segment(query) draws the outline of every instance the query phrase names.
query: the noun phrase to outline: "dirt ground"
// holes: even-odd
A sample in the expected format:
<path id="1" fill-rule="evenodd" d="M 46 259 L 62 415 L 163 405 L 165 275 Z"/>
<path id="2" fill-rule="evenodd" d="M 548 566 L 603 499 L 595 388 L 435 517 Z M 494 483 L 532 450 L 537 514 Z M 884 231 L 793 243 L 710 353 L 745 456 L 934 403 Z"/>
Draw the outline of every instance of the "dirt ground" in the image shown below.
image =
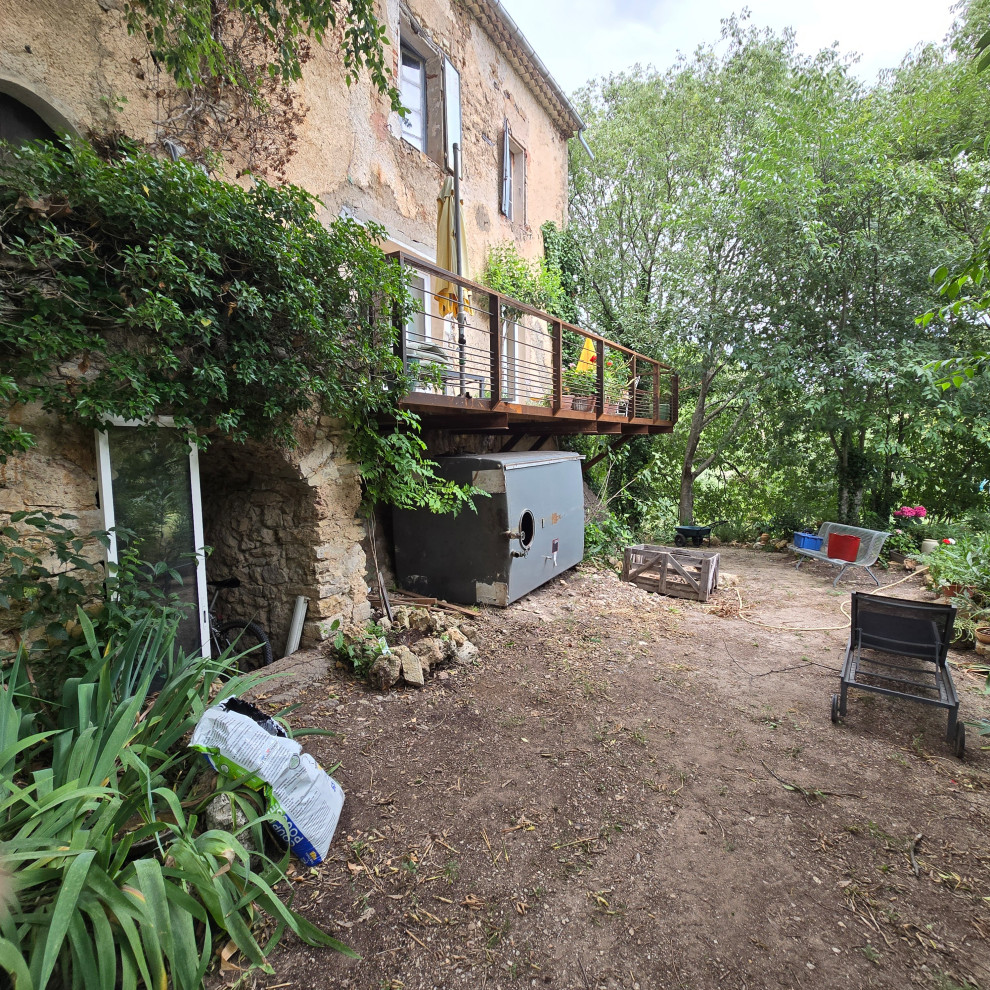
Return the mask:
<path id="1" fill-rule="evenodd" d="M 844 723 L 830 722 L 830 699 L 838 684 L 850 590 L 872 590 L 868 575 L 847 575 L 833 591 L 834 569 L 811 561 L 796 572 L 792 555 L 723 548 L 723 586 L 708 605 L 645 594 L 609 573 L 579 568 L 506 610 L 479 610 L 479 663 L 430 677 L 425 688 L 376 693 L 342 670 L 306 691 L 292 724 L 322 726 L 337 735 L 307 739 L 307 748 L 335 773 L 348 796 L 328 861 L 295 882 L 296 905 L 360 953 L 360 962 L 289 939 L 271 957 L 276 976 L 256 978 L 256 987 L 391 990 L 550 988 L 554 990 L 649 990 L 653 988 L 874 987 L 990 988 L 990 759 L 971 728 L 964 762 L 953 757 L 946 742 L 943 711 L 853 690 Z M 964 720 L 990 713 L 971 653 L 952 653 Z M 932 600 L 916 578 L 898 586 L 894 595 Z M 881 577 L 886 585 L 905 574 L 892 571 Z"/>

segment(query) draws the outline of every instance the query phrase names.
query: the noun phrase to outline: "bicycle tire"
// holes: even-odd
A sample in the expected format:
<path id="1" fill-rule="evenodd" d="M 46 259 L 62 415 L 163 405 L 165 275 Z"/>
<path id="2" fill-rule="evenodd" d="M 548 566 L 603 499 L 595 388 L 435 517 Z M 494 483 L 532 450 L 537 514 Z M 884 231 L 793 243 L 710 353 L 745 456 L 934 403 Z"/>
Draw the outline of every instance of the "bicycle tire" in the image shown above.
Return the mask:
<path id="1" fill-rule="evenodd" d="M 273 650 L 270 642 L 261 625 L 253 621 L 247 622 L 235 619 L 221 624 L 219 631 L 219 645 L 225 652 L 228 648 L 239 657 L 236 668 L 242 673 L 252 672 L 273 663 Z"/>

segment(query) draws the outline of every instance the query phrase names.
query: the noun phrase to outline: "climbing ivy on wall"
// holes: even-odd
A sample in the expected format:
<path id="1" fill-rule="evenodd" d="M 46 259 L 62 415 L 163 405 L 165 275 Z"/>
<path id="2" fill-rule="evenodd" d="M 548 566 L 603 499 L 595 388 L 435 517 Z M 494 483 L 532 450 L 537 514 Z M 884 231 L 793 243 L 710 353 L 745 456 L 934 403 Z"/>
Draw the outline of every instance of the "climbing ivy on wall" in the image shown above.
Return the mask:
<path id="1" fill-rule="evenodd" d="M 319 201 L 298 187 L 255 184 L 251 189 L 213 180 L 189 162 L 167 162 L 128 146 L 106 161 L 85 143 L 67 147 L 36 143 L 0 156 L 0 390 L 0 413 L 32 401 L 63 418 L 94 426 L 109 417 L 139 419 L 167 413 L 204 447 L 214 435 L 294 445 L 300 424 L 321 410 L 345 422 L 351 457 L 364 467 L 368 498 L 406 506 L 427 505 L 438 511 L 458 508 L 467 497 L 462 490 L 436 478 L 424 457 L 417 418 L 396 409 L 407 387 L 394 348 L 393 311 L 402 318 L 410 306 L 402 269 L 385 258 L 375 241 L 384 232 L 339 219 L 325 226 L 318 218 Z M 4 415 L 0 430 L 0 458 L 31 443 L 31 437 Z M 379 419 L 390 418 L 397 426 L 380 431 Z"/>
<path id="2" fill-rule="evenodd" d="M 550 267 L 542 257 L 530 262 L 521 255 L 512 241 L 505 241 L 490 248 L 482 271 L 478 276 L 481 284 L 530 306 L 540 309 L 552 315 L 567 319 L 569 301 L 563 293 L 558 270 Z"/>
<path id="3" fill-rule="evenodd" d="M 582 268 L 580 252 L 570 230 L 560 228 L 552 221 L 546 221 L 540 228 L 543 237 L 545 265 L 549 271 L 553 272 L 560 287 L 560 292 L 557 303 L 557 315 L 572 323 L 579 323 L 577 299 L 580 288 L 580 275 Z"/>
<path id="4" fill-rule="evenodd" d="M 384 54 L 387 32 L 376 16 L 376 0 L 133 0 L 125 6 L 129 31 L 144 34 L 155 62 L 163 64 L 180 87 L 190 87 L 214 78 L 243 89 L 258 84 L 253 70 L 263 68 L 264 74 L 288 82 L 300 79 L 310 39 L 321 44 L 328 34 L 338 34 L 347 85 L 357 80 L 361 71 L 367 71 L 378 90 L 389 95 L 394 109 L 401 108 L 398 91 L 392 85 Z M 231 25 L 256 33 L 266 44 L 267 58 L 260 64 L 253 60 L 248 66 L 241 59 L 241 50 L 230 43 Z"/>
<path id="5" fill-rule="evenodd" d="M 284 180 L 306 112 L 301 93 L 292 83 L 299 80 L 316 44 L 338 51 L 348 86 L 366 72 L 375 88 L 389 98 L 392 109 L 404 114 L 386 59 L 387 35 L 375 12 L 376 0 L 133 0 L 125 6 L 129 32 L 144 37 L 155 72 L 141 72 L 159 104 L 158 150 L 181 148 L 183 154 L 216 169 L 219 163 L 269 179 Z M 158 69 L 166 71 L 175 82 L 175 90 L 161 85 Z"/>

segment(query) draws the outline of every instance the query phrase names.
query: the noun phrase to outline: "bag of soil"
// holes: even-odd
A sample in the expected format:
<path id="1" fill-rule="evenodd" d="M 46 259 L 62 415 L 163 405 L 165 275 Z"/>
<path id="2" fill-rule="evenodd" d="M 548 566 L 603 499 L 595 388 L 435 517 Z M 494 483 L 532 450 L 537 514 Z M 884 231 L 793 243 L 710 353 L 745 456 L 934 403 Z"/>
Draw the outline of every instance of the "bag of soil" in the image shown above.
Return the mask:
<path id="1" fill-rule="evenodd" d="M 305 863 L 319 863 L 325 858 L 343 806 L 344 794 L 339 786 L 298 743 L 288 738 L 283 727 L 252 705 L 233 697 L 206 710 L 196 725 L 189 746 L 203 754 L 218 773 L 264 794 L 269 811 L 277 815 L 270 823 L 271 830 Z"/>

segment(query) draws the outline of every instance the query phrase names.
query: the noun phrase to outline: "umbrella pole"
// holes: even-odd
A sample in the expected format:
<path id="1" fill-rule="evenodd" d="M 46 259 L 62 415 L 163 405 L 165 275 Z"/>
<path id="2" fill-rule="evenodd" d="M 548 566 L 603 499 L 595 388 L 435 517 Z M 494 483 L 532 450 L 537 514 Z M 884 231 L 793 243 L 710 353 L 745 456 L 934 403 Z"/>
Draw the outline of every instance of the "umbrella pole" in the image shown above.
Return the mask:
<path id="1" fill-rule="evenodd" d="M 460 223 L 461 216 L 460 205 L 460 150 L 458 142 L 452 145 L 453 155 L 454 201 L 453 208 L 454 220 L 455 272 L 459 277 L 463 275 L 461 257 L 461 241 L 462 233 Z M 464 395 L 466 388 L 465 366 L 466 362 L 466 345 L 464 303 L 464 291 L 462 285 L 459 281 L 456 288 L 457 305 L 458 345 L 459 394 Z"/>

